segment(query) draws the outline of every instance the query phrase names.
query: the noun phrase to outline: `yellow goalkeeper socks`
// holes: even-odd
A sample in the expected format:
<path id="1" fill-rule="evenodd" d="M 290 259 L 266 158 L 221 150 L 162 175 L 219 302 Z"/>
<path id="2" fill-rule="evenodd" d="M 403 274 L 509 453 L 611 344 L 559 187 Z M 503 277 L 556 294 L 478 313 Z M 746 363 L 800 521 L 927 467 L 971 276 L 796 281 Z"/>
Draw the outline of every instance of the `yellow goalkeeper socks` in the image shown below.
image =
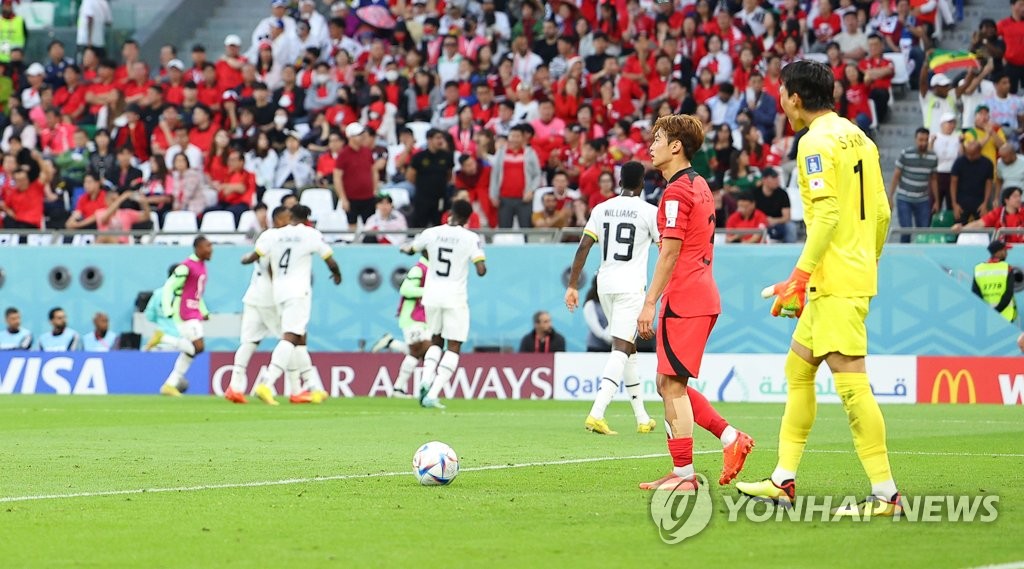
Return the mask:
<path id="1" fill-rule="evenodd" d="M 778 484 L 795 477 L 809 433 L 816 417 L 816 405 L 815 378 L 817 367 L 806 361 L 790 350 L 784 368 L 788 384 L 787 402 L 782 420 L 779 438 L 778 465 L 771 479 Z"/>
<path id="2" fill-rule="evenodd" d="M 887 454 L 885 425 L 881 411 L 871 391 L 866 373 L 836 373 L 834 376 L 836 389 L 841 399 L 848 418 L 856 451 L 866 473 L 872 484 L 873 492 L 889 500 L 896 493 Z"/>

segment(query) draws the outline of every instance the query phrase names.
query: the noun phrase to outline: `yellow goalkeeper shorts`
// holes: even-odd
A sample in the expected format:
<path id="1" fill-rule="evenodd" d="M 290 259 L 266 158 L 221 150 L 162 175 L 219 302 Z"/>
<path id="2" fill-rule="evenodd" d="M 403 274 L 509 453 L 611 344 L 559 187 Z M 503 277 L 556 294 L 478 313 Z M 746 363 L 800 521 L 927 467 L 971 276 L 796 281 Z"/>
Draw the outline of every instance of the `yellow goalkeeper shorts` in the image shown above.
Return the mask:
<path id="1" fill-rule="evenodd" d="M 818 358 L 834 352 L 847 356 L 865 356 L 867 352 L 867 335 L 865 322 L 869 309 L 870 297 L 841 297 L 828 295 L 809 299 L 808 303 L 799 319 L 793 335 L 793 340 L 811 350 L 814 357 Z"/>

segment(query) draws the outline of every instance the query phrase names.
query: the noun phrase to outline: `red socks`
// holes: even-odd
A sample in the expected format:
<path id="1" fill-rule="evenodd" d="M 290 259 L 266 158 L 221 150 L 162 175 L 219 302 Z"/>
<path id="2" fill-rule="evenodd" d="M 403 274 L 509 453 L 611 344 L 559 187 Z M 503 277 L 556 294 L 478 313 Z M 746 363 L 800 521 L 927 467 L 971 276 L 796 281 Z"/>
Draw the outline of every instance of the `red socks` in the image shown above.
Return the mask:
<path id="1" fill-rule="evenodd" d="M 667 440 L 668 449 L 673 461 L 673 467 L 683 467 L 692 465 L 693 441 L 691 436 L 686 438 L 673 438 Z"/>
<path id="2" fill-rule="evenodd" d="M 714 408 L 706 398 L 697 390 L 692 387 L 687 387 L 687 392 L 692 410 L 694 422 L 698 425 L 711 433 L 717 438 L 721 437 L 728 423 Z"/>

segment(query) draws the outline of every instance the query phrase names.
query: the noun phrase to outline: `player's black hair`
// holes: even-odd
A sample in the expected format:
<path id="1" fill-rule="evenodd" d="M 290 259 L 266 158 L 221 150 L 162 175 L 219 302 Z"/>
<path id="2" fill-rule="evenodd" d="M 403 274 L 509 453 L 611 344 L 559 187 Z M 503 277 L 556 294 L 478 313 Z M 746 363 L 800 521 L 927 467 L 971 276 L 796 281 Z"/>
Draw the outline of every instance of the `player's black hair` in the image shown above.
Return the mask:
<path id="1" fill-rule="evenodd" d="M 266 204 L 262 202 L 260 202 L 253 207 L 253 211 L 256 211 L 267 210 L 268 208 Z"/>
<path id="2" fill-rule="evenodd" d="M 810 112 L 834 110 L 834 100 L 833 96 L 835 76 L 832 70 L 826 64 L 805 60 L 793 62 L 782 69 L 781 80 L 788 93 L 798 95 L 802 102 L 803 109 Z"/>
<path id="3" fill-rule="evenodd" d="M 19 314 L 19 310 L 17 308 L 13 307 L 8 307 L 5 311 L 5 317 L 7 317 L 13 314 Z"/>
<path id="4" fill-rule="evenodd" d="M 643 179 L 645 172 L 644 166 L 639 161 L 630 161 L 622 166 L 620 174 L 620 185 L 624 190 L 632 192 L 639 192 L 643 187 Z"/>
<path id="5" fill-rule="evenodd" d="M 53 320 L 57 312 L 63 312 L 63 309 L 60 307 L 55 307 L 51 309 L 50 309 L 48 313 L 48 318 L 49 320 Z"/>
<path id="6" fill-rule="evenodd" d="M 473 212 L 472 206 L 468 201 L 458 200 L 453 202 L 451 208 L 452 216 L 457 224 L 462 225 L 468 221 Z"/>
<path id="7" fill-rule="evenodd" d="M 275 219 L 279 216 L 285 213 L 291 213 L 291 209 L 281 205 L 275 207 L 272 213 L 272 218 Z"/>
<path id="8" fill-rule="evenodd" d="M 544 310 L 540 310 L 536 312 L 535 312 L 533 316 L 533 323 L 535 324 L 539 323 L 540 319 L 543 315 L 548 314 L 548 312 Z"/>
<path id="9" fill-rule="evenodd" d="M 301 204 L 297 204 L 291 208 L 291 213 L 294 220 L 300 222 L 304 222 L 308 220 L 311 214 L 311 209 L 308 207 Z"/>
<path id="10" fill-rule="evenodd" d="M 196 236 L 193 242 L 193 247 L 194 249 L 204 243 L 209 242 L 209 239 L 203 235 L 199 235 L 197 236 Z"/>

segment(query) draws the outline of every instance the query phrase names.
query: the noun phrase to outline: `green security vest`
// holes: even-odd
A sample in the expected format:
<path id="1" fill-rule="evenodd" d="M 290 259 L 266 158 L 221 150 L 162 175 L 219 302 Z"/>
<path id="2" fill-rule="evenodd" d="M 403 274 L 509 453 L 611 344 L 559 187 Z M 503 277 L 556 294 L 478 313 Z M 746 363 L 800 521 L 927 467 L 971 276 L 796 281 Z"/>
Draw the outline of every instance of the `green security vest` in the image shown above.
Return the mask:
<path id="1" fill-rule="evenodd" d="M 975 265 L 975 281 L 982 294 L 982 299 L 988 304 L 993 307 L 997 306 L 1006 291 L 1009 271 L 1009 265 L 1005 261 L 996 263 L 986 262 Z M 1016 317 L 1016 304 L 1014 299 L 1000 314 L 1011 323 Z"/>
<path id="2" fill-rule="evenodd" d="M 19 48 L 24 49 L 26 43 L 25 26 L 24 19 L 20 16 L 15 16 L 10 19 L 0 18 L 0 62 L 7 63 L 10 61 L 10 53 L 13 48 Z"/>

